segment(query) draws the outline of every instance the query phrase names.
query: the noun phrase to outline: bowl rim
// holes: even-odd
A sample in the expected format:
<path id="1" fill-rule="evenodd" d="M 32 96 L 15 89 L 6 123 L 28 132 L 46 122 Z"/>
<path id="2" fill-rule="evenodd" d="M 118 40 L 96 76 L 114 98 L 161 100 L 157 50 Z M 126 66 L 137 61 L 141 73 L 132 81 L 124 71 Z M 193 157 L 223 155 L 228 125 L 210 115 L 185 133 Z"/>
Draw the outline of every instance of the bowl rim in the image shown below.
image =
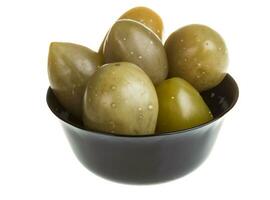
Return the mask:
<path id="1" fill-rule="evenodd" d="M 48 97 L 50 89 L 53 92 L 51 88 L 52 87 L 48 87 L 46 95 L 46 99 L 47 105 L 53 114 L 59 119 L 63 122 L 74 128 L 74 127 L 84 132 L 87 132 L 87 134 L 101 134 L 105 136 L 115 137 L 132 138 L 138 138 L 161 137 L 178 134 L 185 135 L 192 131 L 196 130 L 209 125 L 219 120 L 225 116 L 235 105 L 238 100 L 239 96 L 239 88 L 236 82 L 232 76 L 228 73 L 225 75 L 229 77 L 229 78 L 233 83 L 235 87 L 235 95 L 233 101 L 227 109 L 222 113 L 211 120 L 202 124 L 187 129 L 179 130 L 168 132 L 157 133 L 146 135 L 127 135 L 114 133 L 114 134 L 108 132 L 102 131 L 98 131 L 91 129 L 87 129 L 75 123 L 71 123 L 67 120 L 58 115 L 51 107 L 48 101 Z"/>

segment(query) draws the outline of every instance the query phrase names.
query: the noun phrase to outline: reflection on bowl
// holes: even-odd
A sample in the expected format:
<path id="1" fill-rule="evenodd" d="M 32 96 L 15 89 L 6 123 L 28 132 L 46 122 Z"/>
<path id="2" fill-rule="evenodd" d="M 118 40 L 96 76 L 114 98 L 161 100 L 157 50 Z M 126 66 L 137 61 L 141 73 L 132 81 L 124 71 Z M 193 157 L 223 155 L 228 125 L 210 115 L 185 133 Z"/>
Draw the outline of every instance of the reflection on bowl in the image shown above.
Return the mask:
<path id="1" fill-rule="evenodd" d="M 97 132 L 93 130 L 87 130 L 83 127 L 82 122 L 67 113 L 59 103 L 50 87 L 47 92 L 47 103 L 52 112 L 59 118 L 62 125 L 73 150 L 80 162 L 89 170 L 105 178 L 116 181 L 134 184 L 145 184 L 158 183 L 175 179 L 184 176 L 199 166 L 208 156 L 214 144 L 225 115 L 234 106 L 237 101 L 239 92 L 237 84 L 228 73 L 225 78 L 219 85 L 212 89 L 201 94 L 212 112 L 214 117 L 212 121 L 187 130 L 177 131 L 154 135 L 144 136 L 133 136 L 113 135 L 103 132 Z"/>

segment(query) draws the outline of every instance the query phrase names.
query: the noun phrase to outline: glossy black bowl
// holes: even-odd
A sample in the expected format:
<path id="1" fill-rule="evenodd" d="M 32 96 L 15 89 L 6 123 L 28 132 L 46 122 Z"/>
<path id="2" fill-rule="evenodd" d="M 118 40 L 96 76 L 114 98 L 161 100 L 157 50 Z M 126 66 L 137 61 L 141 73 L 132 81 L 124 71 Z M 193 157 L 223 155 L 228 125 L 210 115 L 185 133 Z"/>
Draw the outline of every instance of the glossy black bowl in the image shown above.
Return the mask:
<path id="1" fill-rule="evenodd" d="M 208 156 L 214 144 L 225 115 L 234 106 L 237 101 L 239 92 L 237 84 L 228 73 L 225 78 L 219 85 L 212 89 L 201 94 L 215 117 L 212 121 L 190 129 L 149 136 L 130 136 L 112 135 L 108 133 L 86 130 L 80 122 L 67 113 L 59 103 L 50 87 L 47 92 L 47 102 L 50 109 L 60 120 L 68 139 L 75 154 L 81 163 L 89 170 L 101 176 L 114 181 L 136 184 L 145 184 L 158 183 L 175 179 L 184 176 L 199 166 Z"/>

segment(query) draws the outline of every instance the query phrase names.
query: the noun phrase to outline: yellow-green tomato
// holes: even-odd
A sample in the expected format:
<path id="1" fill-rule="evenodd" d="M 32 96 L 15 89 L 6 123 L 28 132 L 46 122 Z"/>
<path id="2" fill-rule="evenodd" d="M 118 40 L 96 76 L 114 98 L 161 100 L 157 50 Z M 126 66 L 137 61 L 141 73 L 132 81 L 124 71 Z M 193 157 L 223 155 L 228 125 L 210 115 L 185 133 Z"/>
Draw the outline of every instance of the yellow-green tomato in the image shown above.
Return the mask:
<path id="1" fill-rule="evenodd" d="M 83 121 L 85 126 L 90 129 L 107 132 L 115 134 L 132 135 L 143 135 L 154 134 L 158 112 L 158 101 L 155 89 L 151 81 L 144 71 L 134 64 L 126 62 L 119 62 L 104 65 L 98 69 L 94 75 L 90 77 L 85 93 L 83 103 Z"/>
<path id="2" fill-rule="evenodd" d="M 121 19 L 131 19 L 139 22 L 142 23 L 148 27 L 161 38 L 162 38 L 163 27 L 163 23 L 161 17 L 154 11 L 146 7 L 137 7 L 133 8 L 124 13 L 120 18 Z"/>
<path id="3" fill-rule="evenodd" d="M 188 82 L 183 79 L 179 78 L 172 78 L 164 81 L 156 87 L 158 97 L 159 105 L 159 111 L 157 125 L 157 132 L 161 133 L 186 129 L 205 123 L 211 120 L 213 117 L 210 110 L 196 89 L 191 86 Z"/>
<path id="4" fill-rule="evenodd" d="M 177 30 L 171 34 L 165 43 L 165 47 L 168 59 L 169 67 L 169 77 L 178 77 L 183 78 L 193 85 L 199 92 L 212 88 L 217 85 L 222 81 L 226 74 L 228 62 L 228 58 L 227 49 L 225 43 L 220 35 L 215 31 L 207 26 L 194 24 L 186 26 Z"/>
<path id="5" fill-rule="evenodd" d="M 139 22 L 143 24 L 150 29 L 161 39 L 162 39 L 163 27 L 163 23 L 161 17 L 154 11 L 149 8 L 145 7 L 134 7 L 123 14 L 119 19 L 130 19 Z M 98 52 L 102 55 L 103 53 L 103 44 L 106 37 L 106 35 L 104 39 L 102 42 Z"/>
<path id="6" fill-rule="evenodd" d="M 49 49 L 48 64 L 48 74 L 51 88 L 55 94 L 59 101 L 66 110 L 81 120 L 82 110 L 82 100 L 85 89 L 89 78 L 96 70 L 97 66 L 102 65 L 103 61 L 101 56 L 95 52 L 86 47 L 77 44 L 57 42 L 52 42 Z"/>

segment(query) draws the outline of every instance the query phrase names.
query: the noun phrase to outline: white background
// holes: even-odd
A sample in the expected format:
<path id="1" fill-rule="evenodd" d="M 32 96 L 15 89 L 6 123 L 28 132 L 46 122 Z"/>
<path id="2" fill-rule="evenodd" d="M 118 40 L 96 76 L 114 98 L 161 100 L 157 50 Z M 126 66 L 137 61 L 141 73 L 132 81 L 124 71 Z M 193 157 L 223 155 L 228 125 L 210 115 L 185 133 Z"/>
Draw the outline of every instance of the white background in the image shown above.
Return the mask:
<path id="1" fill-rule="evenodd" d="M 205 199 L 209 200 L 238 199 L 270 199 L 270 133 L 269 129 L 270 109 L 270 97 L 269 93 L 270 81 L 269 71 L 270 49 L 270 32 L 269 23 L 270 15 L 268 1 L 212 1 L 208 0 L 200 1 L 189 0 L 177 1 L 131 1 L 127 0 L 111 1 L 79 1 L 57 0 L 35 1 L 25 0 L 21 1 L 1 0 L 0 5 L 0 154 L 0 200 L 19 199 L 115 199 L 119 200 L 124 199 L 134 200 L 143 199 Z M 236 106 L 227 116 L 213 150 L 206 162 L 194 172 L 183 178 L 163 184 L 146 186 L 125 185 L 105 180 L 91 173 L 79 163 L 73 154 L 57 119 L 52 115 L 47 107 L 45 99 L 46 90 L 49 85 L 47 77 L 47 62 L 48 46 L 51 41 L 64 41 L 82 44 L 92 49 L 97 50 L 107 30 L 118 17 L 125 11 L 137 5 L 147 6 L 158 12 L 163 19 L 165 26 L 164 40 L 173 31 L 182 26 L 192 23 L 200 23 L 208 25 L 218 31 L 226 41 L 229 50 L 230 60 L 229 73 L 237 80 L 240 90 L 240 98 Z"/>

